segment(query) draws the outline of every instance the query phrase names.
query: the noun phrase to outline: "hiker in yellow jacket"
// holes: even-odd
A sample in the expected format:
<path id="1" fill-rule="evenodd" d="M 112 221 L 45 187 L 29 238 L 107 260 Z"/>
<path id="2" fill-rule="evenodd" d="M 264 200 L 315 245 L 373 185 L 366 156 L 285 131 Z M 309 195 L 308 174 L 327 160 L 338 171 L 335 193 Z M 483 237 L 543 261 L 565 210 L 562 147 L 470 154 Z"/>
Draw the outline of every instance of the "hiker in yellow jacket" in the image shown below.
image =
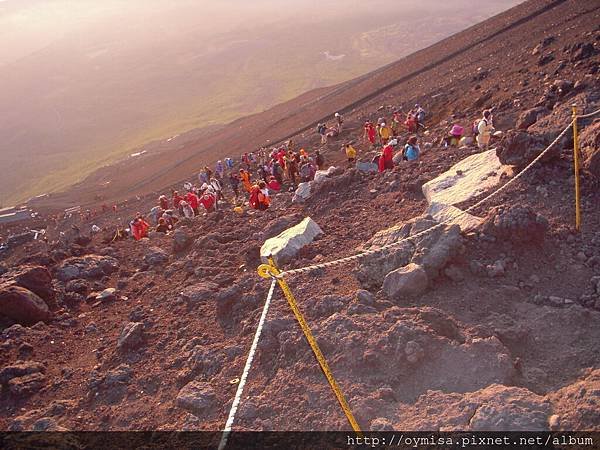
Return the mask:
<path id="1" fill-rule="evenodd" d="M 380 127 L 379 128 L 379 135 L 381 144 L 383 145 L 387 144 L 388 140 L 392 137 L 393 133 L 390 127 L 385 124 L 387 123 L 381 123 Z"/>

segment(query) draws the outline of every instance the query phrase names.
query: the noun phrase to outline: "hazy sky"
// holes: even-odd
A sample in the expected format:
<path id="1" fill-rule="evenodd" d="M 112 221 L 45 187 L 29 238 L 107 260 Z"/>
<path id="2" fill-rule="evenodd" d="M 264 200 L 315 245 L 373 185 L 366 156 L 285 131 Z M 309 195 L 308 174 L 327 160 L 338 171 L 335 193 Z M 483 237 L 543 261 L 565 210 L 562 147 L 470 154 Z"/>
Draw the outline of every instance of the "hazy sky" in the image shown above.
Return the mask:
<path id="1" fill-rule="evenodd" d="M 149 141 L 260 111 L 310 89 L 343 81 L 374 69 L 517 4 L 519 0 L 307 0 L 0 0 L 0 164 L 9 170 L 0 180 L 0 203 L 63 187 L 84 176 L 100 164 L 108 163 Z"/>

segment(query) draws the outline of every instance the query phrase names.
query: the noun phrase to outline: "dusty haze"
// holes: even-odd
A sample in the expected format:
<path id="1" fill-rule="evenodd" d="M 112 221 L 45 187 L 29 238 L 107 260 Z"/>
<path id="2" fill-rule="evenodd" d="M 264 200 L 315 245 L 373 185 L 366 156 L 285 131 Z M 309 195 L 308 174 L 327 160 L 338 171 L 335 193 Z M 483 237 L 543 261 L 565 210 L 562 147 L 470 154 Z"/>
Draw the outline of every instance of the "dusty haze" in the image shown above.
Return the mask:
<path id="1" fill-rule="evenodd" d="M 313 88 L 344 81 L 381 66 L 428 45 L 514 5 L 521 1 L 431 0 L 287 0 L 219 1 L 181 0 L 74 1 L 58 0 L 0 0 L 0 162 L 4 170 L 0 182 L 0 204 L 5 206 L 37 194 L 60 189 L 80 179 L 99 166 L 126 156 L 142 144 L 193 128 L 225 123 L 242 115 L 257 112 Z"/>

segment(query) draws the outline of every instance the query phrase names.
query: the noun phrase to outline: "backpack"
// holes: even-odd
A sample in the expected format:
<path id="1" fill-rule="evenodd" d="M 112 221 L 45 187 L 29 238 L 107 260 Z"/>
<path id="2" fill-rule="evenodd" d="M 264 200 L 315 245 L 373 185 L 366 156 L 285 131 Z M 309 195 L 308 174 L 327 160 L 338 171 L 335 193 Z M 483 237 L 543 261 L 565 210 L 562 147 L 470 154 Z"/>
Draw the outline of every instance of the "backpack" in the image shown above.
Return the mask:
<path id="1" fill-rule="evenodd" d="M 487 120 L 485 119 L 478 119 L 473 122 L 472 131 L 474 136 L 478 136 L 479 133 L 478 126 L 481 121 L 484 121 L 487 127 Z"/>

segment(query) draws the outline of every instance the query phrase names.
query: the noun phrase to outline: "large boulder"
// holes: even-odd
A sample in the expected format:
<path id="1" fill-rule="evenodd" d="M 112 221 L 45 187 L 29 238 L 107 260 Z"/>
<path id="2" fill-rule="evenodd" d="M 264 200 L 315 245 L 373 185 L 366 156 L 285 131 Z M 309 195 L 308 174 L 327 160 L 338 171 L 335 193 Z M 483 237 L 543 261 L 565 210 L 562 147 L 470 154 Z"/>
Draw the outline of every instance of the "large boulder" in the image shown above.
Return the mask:
<path id="1" fill-rule="evenodd" d="M 182 290 L 179 295 L 181 299 L 185 301 L 189 306 L 193 306 L 203 302 L 205 302 L 216 297 L 219 288 L 216 284 L 209 282 L 200 282 L 187 287 Z"/>
<path id="2" fill-rule="evenodd" d="M 166 251 L 160 248 L 156 247 L 151 247 L 147 249 L 147 250 L 144 256 L 144 260 L 147 264 L 151 266 L 155 266 L 163 264 L 168 261 L 169 257 Z"/>
<path id="3" fill-rule="evenodd" d="M 313 181 L 313 183 L 319 183 L 332 176 L 336 173 L 336 167 L 332 166 L 327 170 L 320 170 L 316 172 Z"/>
<path id="4" fill-rule="evenodd" d="M 192 381 L 183 387 L 179 392 L 176 399 L 177 406 L 186 410 L 199 417 L 203 417 L 211 415 L 216 405 L 216 394 L 213 387 L 209 383 L 198 381 Z"/>
<path id="5" fill-rule="evenodd" d="M 429 204 L 434 202 L 449 205 L 454 205 L 476 197 L 486 192 L 499 184 L 504 169 L 494 149 L 469 156 L 453 166 L 447 171 L 422 186 L 422 191 Z"/>
<path id="6" fill-rule="evenodd" d="M 3 274 L 0 280 L 0 284 L 10 283 L 28 289 L 46 301 L 52 301 L 55 296 L 55 292 L 52 286 L 52 277 L 47 268 L 40 266 L 23 265 L 12 269 Z"/>
<path id="7" fill-rule="evenodd" d="M 11 380 L 15 378 L 24 376 L 36 373 L 43 373 L 46 371 L 46 367 L 42 363 L 31 361 L 20 361 L 12 365 L 4 367 L 0 372 L 0 384 L 5 385 Z"/>
<path id="8" fill-rule="evenodd" d="M 580 146 L 583 158 L 582 165 L 582 169 L 597 180 L 600 180 L 600 120 L 598 120 L 583 130 L 580 136 Z"/>
<path id="9" fill-rule="evenodd" d="M 550 110 L 543 106 L 540 106 L 524 111 L 518 118 L 516 122 L 516 128 L 521 130 L 525 130 L 535 123 L 538 119 L 538 117 L 548 114 Z"/>
<path id="10" fill-rule="evenodd" d="M 271 255 L 277 265 L 281 265 L 291 261 L 302 248 L 312 242 L 315 238 L 323 233 L 318 224 L 309 217 L 307 217 L 298 224 L 284 231 L 277 236 L 269 239 L 265 242 L 261 248 L 260 254 L 263 262 L 268 262 L 268 259 Z"/>
<path id="11" fill-rule="evenodd" d="M 440 273 L 462 249 L 462 240 L 459 226 L 455 224 L 440 224 L 429 216 L 423 216 L 378 232 L 373 238 L 359 248 L 359 251 L 370 250 L 376 250 L 427 230 L 432 230 L 412 239 L 404 241 L 395 246 L 361 258 L 356 276 L 364 289 L 375 289 L 380 288 L 387 274 L 412 262 L 423 267 L 429 279 L 434 280 Z"/>
<path id="12" fill-rule="evenodd" d="M 520 431 L 541 431 L 548 430 L 548 422 L 552 409 L 547 399 L 524 388 L 500 385 L 496 382 L 478 390 L 461 395 L 454 392 L 438 390 L 430 390 L 425 393 L 412 405 L 399 411 L 397 423 L 411 429 L 419 430 L 440 429 L 447 431 L 463 431 L 467 430 L 495 432 Z M 474 359 L 470 364 L 477 363 Z"/>
<path id="13" fill-rule="evenodd" d="M 56 277 L 60 280 L 66 282 L 77 278 L 90 279 L 98 279 L 116 272 L 119 268 L 119 262 L 114 258 L 108 256 L 92 255 L 85 255 L 87 256 L 70 258 L 61 263 L 56 270 Z"/>
<path id="14" fill-rule="evenodd" d="M 431 215 L 435 221 L 451 224 L 457 224 L 460 228 L 462 232 L 466 232 L 471 231 L 481 225 L 482 219 L 465 212 L 451 205 L 446 205 L 434 202 L 435 203 L 430 204 L 426 211 L 426 214 Z"/>
<path id="15" fill-rule="evenodd" d="M 311 183 L 309 182 L 301 182 L 303 183 L 299 183 L 297 188 L 292 199 L 292 203 L 302 202 L 310 197 L 311 193 Z"/>
<path id="16" fill-rule="evenodd" d="M 388 273 L 385 277 L 383 284 L 383 290 L 390 299 L 399 300 L 420 295 L 428 288 L 428 279 L 427 274 L 422 266 L 411 263 L 405 266 Z"/>
<path id="17" fill-rule="evenodd" d="M 173 234 L 173 251 L 178 252 L 182 251 L 186 249 L 191 245 L 193 241 L 191 237 L 185 228 L 177 228 Z"/>
<path id="18" fill-rule="evenodd" d="M 504 164 L 514 166 L 519 170 L 521 170 L 537 157 L 546 147 L 547 143 L 544 137 L 521 131 L 510 130 L 504 136 L 496 149 L 496 153 L 501 163 Z M 560 145 L 555 145 L 552 149 L 547 152 L 541 160 L 548 161 L 556 157 L 560 152 Z"/>
<path id="19" fill-rule="evenodd" d="M 485 234 L 491 235 L 502 241 L 509 241 L 518 244 L 530 242 L 542 242 L 549 226 L 548 221 L 542 216 L 529 207 L 519 205 L 507 206 L 501 205 L 491 209 L 481 226 L 482 230 Z"/>
<path id="20" fill-rule="evenodd" d="M 52 316 L 47 304 L 38 296 L 34 293 L 24 288 L 8 284 L 0 285 L 0 314 L 9 318 L 22 325 L 32 325 L 41 321 L 46 322 L 50 320 Z"/>

